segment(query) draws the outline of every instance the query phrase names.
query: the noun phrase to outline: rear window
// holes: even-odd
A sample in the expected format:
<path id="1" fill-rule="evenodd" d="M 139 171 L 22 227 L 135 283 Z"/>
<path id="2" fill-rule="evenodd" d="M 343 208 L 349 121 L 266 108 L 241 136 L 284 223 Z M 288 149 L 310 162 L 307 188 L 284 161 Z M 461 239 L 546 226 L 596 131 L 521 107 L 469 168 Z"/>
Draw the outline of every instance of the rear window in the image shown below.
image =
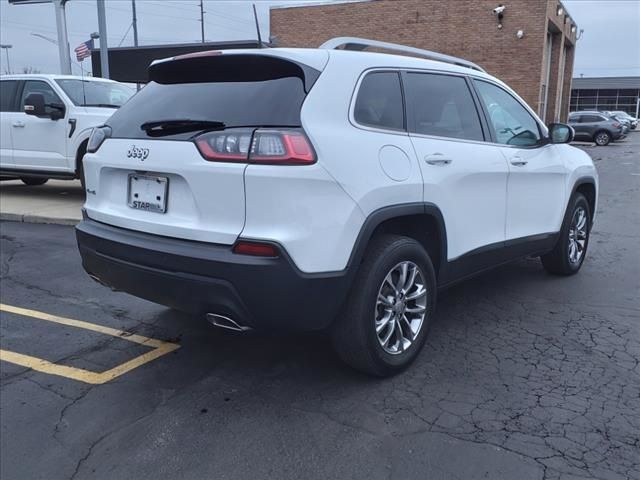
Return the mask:
<path id="1" fill-rule="evenodd" d="M 291 62 L 269 59 L 269 63 L 248 55 L 240 62 L 237 54 L 235 58 L 191 59 L 170 62 L 150 69 L 152 82 L 147 85 L 109 119 L 107 124 L 112 127 L 112 138 L 149 138 L 141 126 L 145 123 L 180 120 L 224 123 L 224 128 L 243 127 L 301 127 L 300 112 L 309 87 L 305 82 L 306 70 Z M 199 131 L 167 135 L 173 139 L 188 139 Z"/>

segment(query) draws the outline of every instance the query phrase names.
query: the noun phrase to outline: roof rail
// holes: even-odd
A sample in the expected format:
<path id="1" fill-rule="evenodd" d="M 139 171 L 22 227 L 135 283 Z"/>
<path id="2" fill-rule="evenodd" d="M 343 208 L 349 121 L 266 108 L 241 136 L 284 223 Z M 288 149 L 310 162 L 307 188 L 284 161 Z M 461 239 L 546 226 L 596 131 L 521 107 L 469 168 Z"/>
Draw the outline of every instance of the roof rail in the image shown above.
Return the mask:
<path id="1" fill-rule="evenodd" d="M 371 47 L 395 51 L 398 52 L 411 54 L 418 57 L 452 64 L 484 72 L 486 71 L 476 64 L 461 58 L 451 56 L 427 50 L 420 49 L 404 45 L 354 37 L 337 37 L 327 41 L 319 47 L 323 49 L 338 49 L 342 47 L 346 50 L 364 50 Z"/>

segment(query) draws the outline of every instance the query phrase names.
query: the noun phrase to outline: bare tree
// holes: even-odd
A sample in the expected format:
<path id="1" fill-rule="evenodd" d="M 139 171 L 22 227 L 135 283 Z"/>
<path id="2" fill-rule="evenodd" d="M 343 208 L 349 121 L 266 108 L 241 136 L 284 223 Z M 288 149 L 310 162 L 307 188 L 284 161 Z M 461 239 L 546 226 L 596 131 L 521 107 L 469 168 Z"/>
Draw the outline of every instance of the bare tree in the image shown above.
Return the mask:
<path id="1" fill-rule="evenodd" d="M 26 66 L 22 68 L 22 73 L 27 74 L 36 74 L 41 73 L 41 70 L 31 66 Z"/>

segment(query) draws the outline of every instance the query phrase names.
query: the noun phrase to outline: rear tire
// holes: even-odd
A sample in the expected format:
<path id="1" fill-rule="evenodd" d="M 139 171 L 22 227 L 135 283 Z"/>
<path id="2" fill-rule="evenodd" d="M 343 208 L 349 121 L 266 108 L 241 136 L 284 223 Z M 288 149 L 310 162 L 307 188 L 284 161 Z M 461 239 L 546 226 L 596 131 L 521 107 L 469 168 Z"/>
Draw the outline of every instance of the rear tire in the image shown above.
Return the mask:
<path id="1" fill-rule="evenodd" d="M 589 204 L 585 196 L 577 192 L 572 198 L 567 209 L 558 241 L 553 250 L 548 254 L 541 256 L 541 260 L 544 267 L 548 272 L 553 274 L 567 276 L 576 274 L 580 269 L 586 256 L 591 228 L 591 214 Z"/>
<path id="2" fill-rule="evenodd" d="M 418 242 L 411 238 L 394 235 L 383 235 L 373 239 L 357 274 L 343 312 L 331 331 L 334 348 L 342 360 L 354 368 L 367 374 L 380 377 L 391 376 L 401 371 L 414 361 L 425 343 L 436 305 L 436 280 L 434 268 L 427 252 Z"/>
<path id="3" fill-rule="evenodd" d="M 593 141 L 599 146 L 604 146 L 608 145 L 611 141 L 611 135 L 606 131 L 598 131 L 594 136 Z"/>
<path id="4" fill-rule="evenodd" d="M 49 180 L 48 178 L 26 177 L 21 177 L 20 180 L 25 184 L 29 186 L 39 186 L 44 184 Z"/>

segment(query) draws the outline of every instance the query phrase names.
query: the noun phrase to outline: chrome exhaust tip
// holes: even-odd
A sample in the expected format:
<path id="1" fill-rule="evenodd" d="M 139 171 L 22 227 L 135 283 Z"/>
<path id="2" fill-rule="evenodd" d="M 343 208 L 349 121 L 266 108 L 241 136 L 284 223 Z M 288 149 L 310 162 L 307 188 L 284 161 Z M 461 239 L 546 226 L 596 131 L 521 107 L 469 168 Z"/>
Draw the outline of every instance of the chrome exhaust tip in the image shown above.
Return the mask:
<path id="1" fill-rule="evenodd" d="M 206 313 L 206 320 L 214 326 L 238 332 L 246 332 L 252 329 L 249 327 L 238 324 L 237 322 L 228 317 L 222 315 L 211 313 Z"/>
<path id="2" fill-rule="evenodd" d="M 88 273 L 89 277 L 96 282 L 101 285 L 110 289 L 111 291 L 118 292 L 118 290 L 110 285 L 109 285 L 103 281 L 97 276 L 91 273 Z"/>

